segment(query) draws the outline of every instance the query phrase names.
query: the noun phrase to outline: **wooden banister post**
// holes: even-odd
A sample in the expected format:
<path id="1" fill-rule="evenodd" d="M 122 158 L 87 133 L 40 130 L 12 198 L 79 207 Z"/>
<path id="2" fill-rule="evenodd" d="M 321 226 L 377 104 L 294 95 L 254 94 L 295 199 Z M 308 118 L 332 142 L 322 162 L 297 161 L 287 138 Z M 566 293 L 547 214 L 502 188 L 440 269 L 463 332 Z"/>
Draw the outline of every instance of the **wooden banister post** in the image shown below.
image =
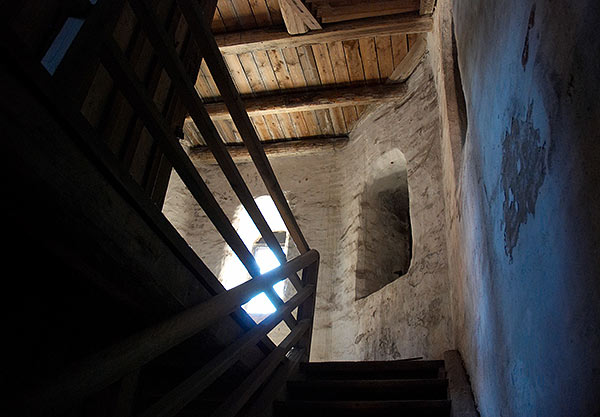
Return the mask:
<path id="1" fill-rule="evenodd" d="M 307 252 L 309 247 L 286 200 L 282 190 L 276 178 L 272 168 L 265 154 L 239 94 L 230 75 L 210 28 L 203 17 L 203 11 L 195 0 L 177 0 L 179 5 L 200 50 L 207 64 L 235 124 L 269 193 L 273 200 L 292 238 L 301 253 Z"/>
<path id="2" fill-rule="evenodd" d="M 311 325 L 306 333 L 305 333 L 296 346 L 297 347 L 304 350 L 302 362 L 308 362 L 310 358 L 310 352 L 312 335 L 312 331 L 314 323 L 314 318 L 316 302 L 316 290 L 318 278 L 318 273 L 320 257 L 317 255 L 316 261 L 303 269 L 303 281 L 306 285 L 315 286 L 315 292 L 299 306 L 297 318 L 299 323 L 304 320 L 309 320 Z"/>
<path id="3" fill-rule="evenodd" d="M 286 257 L 278 241 L 261 212 L 248 188 L 207 112 L 195 88 L 166 32 L 162 29 L 152 11 L 145 0 L 129 0 L 130 4 L 146 33 L 156 52 L 161 58 L 165 68 L 189 112 L 235 193 L 253 221 L 267 244 L 281 264 L 286 262 Z M 297 289 L 301 289 L 301 284 L 297 274 L 288 277 Z"/>

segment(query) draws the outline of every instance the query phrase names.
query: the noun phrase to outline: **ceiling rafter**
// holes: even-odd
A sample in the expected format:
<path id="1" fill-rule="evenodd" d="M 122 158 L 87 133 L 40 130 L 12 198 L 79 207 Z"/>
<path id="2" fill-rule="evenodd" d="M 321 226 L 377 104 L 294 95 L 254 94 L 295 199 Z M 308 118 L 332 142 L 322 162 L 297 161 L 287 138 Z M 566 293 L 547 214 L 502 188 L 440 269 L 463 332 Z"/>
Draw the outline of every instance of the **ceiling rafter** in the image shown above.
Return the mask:
<path id="1" fill-rule="evenodd" d="M 244 104 L 249 115 L 256 116 L 304 111 L 308 111 L 358 105 L 366 105 L 391 101 L 402 98 L 406 91 L 405 84 L 390 85 L 376 84 L 365 86 L 330 86 L 309 91 L 277 91 L 276 94 L 271 94 L 260 97 L 244 99 Z M 213 120 L 223 120 L 229 118 L 229 113 L 223 101 L 204 105 Z"/>
<path id="2" fill-rule="evenodd" d="M 258 29 L 220 34 L 214 36 L 223 54 L 238 54 L 260 50 L 294 47 L 317 43 L 325 43 L 378 36 L 430 32 L 433 27 L 433 19 L 429 16 L 398 14 L 330 24 L 319 31 L 309 32 L 302 35 L 291 36 L 285 31 L 269 29 Z"/>

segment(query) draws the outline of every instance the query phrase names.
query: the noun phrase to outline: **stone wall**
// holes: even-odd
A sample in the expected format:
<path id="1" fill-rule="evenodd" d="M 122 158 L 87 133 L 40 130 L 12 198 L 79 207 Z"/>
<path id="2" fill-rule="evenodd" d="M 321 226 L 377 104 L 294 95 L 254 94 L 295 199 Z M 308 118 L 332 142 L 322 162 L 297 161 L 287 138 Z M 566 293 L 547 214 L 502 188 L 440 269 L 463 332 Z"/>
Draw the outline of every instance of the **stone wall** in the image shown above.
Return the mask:
<path id="1" fill-rule="evenodd" d="M 397 102 L 378 107 L 363 117 L 351 134 L 349 144 L 342 154 L 341 175 L 344 180 L 340 206 L 341 210 L 342 230 L 336 255 L 338 261 L 331 302 L 331 339 L 336 341 L 325 359 L 338 360 L 381 360 L 423 356 L 429 358 L 441 358 L 443 352 L 451 346 L 451 328 L 448 289 L 444 213 L 437 102 L 435 89 L 429 63 L 425 60 L 408 80 L 408 95 Z M 387 230 L 361 231 L 361 217 L 368 216 L 360 199 L 369 179 L 386 170 L 380 162 L 392 163 L 391 154 L 397 163 L 406 163 L 412 233 L 412 259 L 407 273 L 366 298 L 355 300 L 356 273 L 359 256 L 378 258 L 377 247 L 360 247 L 362 233 L 376 233 L 379 241 L 386 242 Z"/>
<path id="2" fill-rule="evenodd" d="M 468 131 L 462 148 L 452 69 L 450 1 L 438 0 L 436 32 L 430 36 L 441 112 L 448 251 L 455 341 L 464 359 L 482 416 L 600 416 L 597 394 L 600 390 L 600 285 L 598 280 L 600 225 L 600 200 L 595 190 L 600 179 L 599 110 L 597 99 L 600 87 L 600 35 L 596 26 L 600 18 L 600 4 L 593 0 L 579 2 L 526 0 L 480 1 L 454 0 L 454 14 L 459 61 L 467 108 Z"/>
<path id="3" fill-rule="evenodd" d="M 329 324 L 328 313 L 329 307 L 326 302 L 331 278 L 334 274 L 334 257 L 339 230 L 340 180 L 337 155 L 341 150 L 337 146 L 323 149 L 321 153 L 290 156 L 278 156 L 271 159 L 271 163 L 298 222 L 311 248 L 318 250 L 321 254 L 315 324 L 312 352 L 326 352 L 331 342 L 326 338 L 321 337 L 319 329 L 327 328 Z M 170 183 L 163 211 L 169 219 L 215 275 L 219 277 L 230 250 L 178 177 L 174 174 Z M 196 159 L 195 163 L 199 172 L 232 222 L 240 209 L 240 203 L 217 165 L 202 163 Z M 255 198 L 268 194 L 253 164 L 248 162 L 242 162 L 237 166 Z M 323 354 L 312 353 L 318 357 Z"/>
<path id="4" fill-rule="evenodd" d="M 321 253 L 321 262 L 311 360 L 393 359 L 418 356 L 441 359 L 443 351 L 452 347 L 448 285 L 438 117 L 436 93 L 429 64 L 425 62 L 415 72 L 408 83 L 408 94 L 397 101 L 373 110 L 358 124 L 346 145 L 321 150 L 319 154 L 280 156 L 272 158 L 272 165 L 309 244 Z M 227 250 L 224 242 L 193 200 L 179 179 L 173 175 L 163 211 L 215 274 L 219 276 Z M 412 234 L 412 256 L 408 272 L 399 278 L 393 273 L 403 267 L 388 261 L 394 254 L 409 251 L 408 237 L 388 232 L 389 218 L 378 222 L 379 210 L 367 197 L 378 190 L 381 179 L 398 183 L 384 187 L 409 196 Z M 232 221 L 240 205 L 217 166 L 196 161 L 197 168 Z M 372 294 L 357 300 L 357 284 L 366 268 L 390 282 L 381 288 L 374 288 Z M 267 194 L 252 164 L 240 163 L 239 168 L 255 197 Z"/>

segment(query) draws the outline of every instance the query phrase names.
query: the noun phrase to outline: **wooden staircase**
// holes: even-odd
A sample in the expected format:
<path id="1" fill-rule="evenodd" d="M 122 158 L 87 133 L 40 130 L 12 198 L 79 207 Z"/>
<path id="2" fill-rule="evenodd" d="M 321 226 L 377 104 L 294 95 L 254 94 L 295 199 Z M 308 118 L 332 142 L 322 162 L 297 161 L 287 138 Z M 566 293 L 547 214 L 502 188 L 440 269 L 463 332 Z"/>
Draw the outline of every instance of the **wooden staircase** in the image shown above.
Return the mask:
<path id="1" fill-rule="evenodd" d="M 324 416 L 332 417 L 339 416 L 450 416 L 451 403 L 448 397 L 448 384 L 443 360 L 415 360 L 413 361 L 365 362 L 338 362 L 302 363 L 296 375 L 287 382 L 286 390 L 274 405 L 274 417 Z"/>

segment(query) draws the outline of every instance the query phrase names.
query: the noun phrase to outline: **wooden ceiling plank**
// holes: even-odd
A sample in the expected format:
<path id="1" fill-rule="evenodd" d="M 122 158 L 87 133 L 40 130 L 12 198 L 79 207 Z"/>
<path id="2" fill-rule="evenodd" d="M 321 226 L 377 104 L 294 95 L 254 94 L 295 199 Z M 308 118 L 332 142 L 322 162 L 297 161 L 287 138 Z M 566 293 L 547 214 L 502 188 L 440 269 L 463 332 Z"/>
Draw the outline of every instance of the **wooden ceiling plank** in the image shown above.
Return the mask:
<path id="1" fill-rule="evenodd" d="M 409 51 L 418 40 L 420 36 L 420 34 L 407 34 L 408 48 Z"/>
<path id="2" fill-rule="evenodd" d="M 274 25 L 280 25 L 284 23 L 283 20 L 278 0 L 266 0 L 267 8 L 268 8 L 271 19 Z"/>
<path id="3" fill-rule="evenodd" d="M 262 77 L 251 52 L 247 52 L 239 55 L 240 63 L 245 73 L 253 93 L 260 93 L 266 90 Z"/>
<path id="4" fill-rule="evenodd" d="M 232 142 L 235 143 L 243 143 L 243 141 L 239 132 L 235 124 L 232 120 L 225 120 L 226 123 L 233 133 L 233 138 Z"/>
<path id="5" fill-rule="evenodd" d="M 313 53 L 322 85 L 335 84 L 336 82 L 333 69 L 332 64 L 327 45 L 325 44 L 316 44 L 312 46 Z"/>
<path id="6" fill-rule="evenodd" d="M 213 98 L 214 97 L 218 97 L 221 95 L 219 90 L 215 83 L 213 78 L 204 60 L 202 60 L 200 67 L 200 71 L 204 76 L 206 80 L 208 88 L 210 89 Z"/>
<path id="7" fill-rule="evenodd" d="M 272 65 L 280 89 L 292 89 L 294 86 L 284 58 L 282 53 L 280 49 L 273 49 L 268 51 L 268 55 Z"/>
<path id="8" fill-rule="evenodd" d="M 362 60 L 364 72 L 365 81 L 380 80 L 377 52 L 376 51 L 375 38 L 364 38 L 359 40 L 359 44 L 360 52 Z"/>
<path id="9" fill-rule="evenodd" d="M 279 85 L 269 58 L 267 51 L 261 50 L 253 52 L 254 59 L 256 63 L 265 86 L 266 90 L 279 90 Z M 265 115 L 264 119 L 273 139 L 280 139 L 284 137 L 280 118 L 276 115 Z"/>
<path id="10" fill-rule="evenodd" d="M 304 74 L 307 84 L 307 86 L 317 86 L 321 85 L 321 81 L 312 48 L 309 46 L 304 45 L 296 48 L 298 55 Z"/>
<path id="11" fill-rule="evenodd" d="M 321 82 L 322 85 L 335 84 L 336 81 L 334 61 L 330 55 L 328 45 L 324 44 L 314 44 L 312 48 L 313 55 Z M 342 110 L 337 108 L 329 110 L 330 116 L 335 134 L 347 132 L 346 121 Z M 345 67 L 345 59 L 343 64 Z"/>
<path id="12" fill-rule="evenodd" d="M 296 130 L 295 125 L 289 113 L 285 113 L 283 114 L 277 114 L 276 116 L 279 120 L 283 133 L 280 139 L 285 138 L 298 138 L 299 136 Z"/>
<path id="13" fill-rule="evenodd" d="M 317 118 L 320 130 L 321 130 L 321 134 L 326 135 L 334 135 L 335 131 L 333 125 L 332 118 L 331 120 L 329 109 L 322 110 L 315 110 L 314 112 Z"/>
<path id="14" fill-rule="evenodd" d="M 239 55 L 240 62 L 245 73 L 253 93 L 257 93 L 264 92 L 266 89 L 263 78 L 255 60 L 253 53 L 250 52 Z M 255 116 L 250 118 L 260 139 L 269 140 L 276 138 L 271 136 L 271 133 L 266 124 L 263 116 Z"/>
<path id="15" fill-rule="evenodd" d="M 234 9 L 235 10 L 241 25 L 245 29 L 252 29 L 257 27 L 257 23 L 254 15 L 251 8 L 248 0 L 230 0 Z"/>
<path id="16" fill-rule="evenodd" d="M 310 130 L 301 112 L 293 112 L 288 114 L 289 115 L 294 125 L 295 129 L 297 133 L 297 137 L 305 137 L 310 136 Z"/>
<path id="17" fill-rule="evenodd" d="M 240 94 L 250 94 L 252 90 L 249 83 L 239 59 L 237 55 L 225 55 L 224 58 L 231 76 L 235 84 L 237 89 Z"/>
<path id="18" fill-rule="evenodd" d="M 390 82 L 403 82 L 407 80 L 409 76 L 413 73 L 415 69 L 420 62 L 427 49 L 426 39 L 422 35 L 413 45 L 413 46 L 405 56 L 404 58 L 394 70 L 389 79 Z"/>
<path id="19" fill-rule="evenodd" d="M 195 88 L 199 95 L 204 99 L 209 98 L 207 97 L 212 97 L 212 93 L 209 87 L 208 88 L 208 83 L 203 73 L 200 68 L 197 77 L 195 84 Z"/>
<path id="20" fill-rule="evenodd" d="M 250 117 L 251 121 L 261 141 L 267 141 L 273 139 L 271 135 L 270 131 L 267 126 L 263 116 L 259 116 L 255 117 Z"/>
<path id="21" fill-rule="evenodd" d="M 293 89 L 293 83 L 281 50 L 278 49 L 268 50 L 268 55 L 280 89 Z M 286 114 L 279 117 L 280 123 L 286 137 L 299 137 L 306 136 L 302 134 L 307 131 L 304 120 L 300 120 L 299 115 Z"/>
<path id="22" fill-rule="evenodd" d="M 302 46 L 295 49 L 306 82 L 306 86 L 317 86 L 321 85 L 321 80 L 319 75 L 317 66 L 312 48 L 309 46 Z M 341 113 L 338 118 L 334 121 L 334 116 L 331 115 L 329 110 L 318 110 L 314 112 L 317 119 L 318 124 L 322 134 L 329 135 L 327 134 L 345 133 L 345 125 Z M 336 131 L 334 125 L 336 121 L 340 128 Z"/>
<path id="23" fill-rule="evenodd" d="M 347 62 L 343 45 L 340 41 L 328 43 L 328 48 L 333 68 L 335 80 L 336 83 L 349 83 L 350 79 Z M 357 120 L 357 114 L 354 106 L 347 106 L 335 111 L 341 113 L 342 120 L 344 121 L 344 131 L 348 132 L 348 126 L 352 125 Z"/>
<path id="24" fill-rule="evenodd" d="M 390 36 L 379 36 L 375 38 L 375 39 L 379 69 L 381 79 L 387 79 L 392 72 L 394 68 L 393 64 L 392 49 L 392 44 Z"/>
<path id="25" fill-rule="evenodd" d="M 267 4 L 264 0 L 249 0 L 249 3 L 255 18 L 258 26 L 261 27 L 271 26 L 273 23 Z"/>
<path id="26" fill-rule="evenodd" d="M 407 37 L 405 34 L 391 36 L 392 46 L 392 58 L 394 67 L 398 66 L 404 58 L 408 51 L 408 46 Z"/>
<path id="27" fill-rule="evenodd" d="M 281 139 L 285 137 L 281 124 L 280 119 L 278 115 L 265 115 L 264 118 L 268 128 L 271 134 L 271 136 L 274 140 Z"/>
<path id="28" fill-rule="evenodd" d="M 254 59 L 258 67 L 259 71 L 264 83 L 266 90 L 278 90 L 279 88 L 278 82 L 272 67 L 271 62 L 268 55 L 266 51 L 261 50 L 253 52 Z"/>
<path id="29" fill-rule="evenodd" d="M 353 82 L 365 82 L 365 75 L 363 67 L 363 63 L 362 58 L 360 54 L 360 47 L 359 40 L 349 40 L 342 43 L 344 49 L 350 81 Z"/>
<path id="30" fill-rule="evenodd" d="M 219 0 L 218 5 L 218 11 L 222 18 L 224 24 L 227 31 L 238 31 L 242 29 L 242 26 L 238 18 L 235 10 L 229 0 Z"/>
<path id="31" fill-rule="evenodd" d="M 342 109 L 338 108 L 330 108 L 328 111 L 330 115 L 333 127 L 335 134 L 344 134 L 348 132 L 345 119 Z"/>
<path id="32" fill-rule="evenodd" d="M 215 125 L 218 127 L 219 131 L 224 142 L 229 143 L 233 143 L 238 142 L 234 134 L 231 120 L 219 120 L 221 121 L 216 121 Z"/>
<path id="33" fill-rule="evenodd" d="M 222 140 L 226 143 L 229 141 L 225 132 L 223 128 L 224 124 L 225 124 L 224 121 L 214 121 L 215 128 L 216 128 Z M 197 128 L 194 123 L 193 125 L 193 129 L 197 131 Z"/>
<path id="34" fill-rule="evenodd" d="M 282 48 L 282 54 L 289 72 L 294 88 L 301 88 L 307 85 L 296 48 Z M 315 113 L 310 111 L 300 113 L 300 115 L 304 120 L 308 129 L 309 133 L 307 136 L 317 136 L 322 134 Z"/>
<path id="35" fill-rule="evenodd" d="M 291 80 L 293 84 L 294 88 L 299 88 L 306 87 L 307 83 L 304 74 L 296 48 L 282 48 L 282 54 L 290 74 Z"/>
<path id="36" fill-rule="evenodd" d="M 351 82 L 365 82 L 365 72 L 363 66 L 365 63 L 360 54 L 360 40 L 353 40 L 351 41 L 344 41 L 343 43 Z M 356 122 L 366 107 L 362 106 L 355 106 L 355 110 L 357 115 L 357 119 L 348 123 L 347 119 L 347 128 L 349 132 L 352 130 Z"/>
<path id="37" fill-rule="evenodd" d="M 391 15 L 386 16 L 332 24 L 325 26 L 323 30 L 309 32 L 303 35 L 291 36 L 286 31 L 269 30 L 261 29 L 221 34 L 215 36 L 222 53 L 227 54 L 238 53 L 263 49 L 271 49 L 283 47 L 296 47 L 311 44 L 346 40 L 385 35 L 431 32 L 433 25 L 432 16 L 417 16 Z"/>
<path id="38" fill-rule="evenodd" d="M 226 27 L 220 13 L 218 9 L 216 9 L 215 12 L 211 26 L 213 33 L 222 33 L 226 31 Z"/>

